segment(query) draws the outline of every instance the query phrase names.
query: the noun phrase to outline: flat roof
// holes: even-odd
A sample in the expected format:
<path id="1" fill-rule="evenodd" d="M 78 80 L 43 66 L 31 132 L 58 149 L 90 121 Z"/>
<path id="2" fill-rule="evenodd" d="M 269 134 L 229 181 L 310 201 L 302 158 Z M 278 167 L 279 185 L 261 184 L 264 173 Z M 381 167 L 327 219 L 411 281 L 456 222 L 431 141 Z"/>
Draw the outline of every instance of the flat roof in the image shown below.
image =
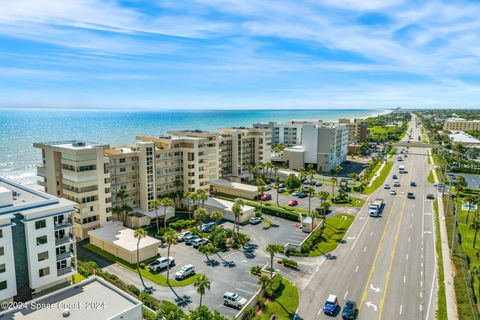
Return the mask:
<path id="1" fill-rule="evenodd" d="M 30 301 L 21 308 L 12 310 L 8 310 L 0 313 L 0 319 L 5 320 L 61 320 L 110 319 L 124 312 L 142 304 L 141 302 L 102 279 L 96 276 L 92 276 L 87 279 L 75 285 L 69 286 L 42 297 Z M 67 317 L 63 317 L 63 311 L 68 308 L 71 315 Z M 89 303 L 95 303 L 90 306 Z"/>
<path id="2" fill-rule="evenodd" d="M 480 144 L 480 140 L 473 137 L 464 132 L 460 131 L 459 132 L 455 132 L 451 134 L 449 134 L 449 136 L 454 142 L 469 143 L 476 144 Z"/>
<path id="3" fill-rule="evenodd" d="M 100 143 L 84 141 L 80 140 L 69 140 L 65 141 L 60 141 L 46 142 L 34 143 L 34 146 L 38 146 L 43 145 L 62 148 L 66 149 L 77 150 L 89 149 L 93 149 L 96 147 L 103 146 L 107 146 L 109 145 L 100 144 Z"/>
<path id="4" fill-rule="evenodd" d="M 206 206 L 218 209 L 230 212 L 232 212 L 232 208 L 235 203 L 232 201 L 217 198 L 213 197 L 210 197 L 205 201 L 204 206 Z M 254 207 L 246 205 L 245 205 L 243 206 L 242 207 L 242 212 L 250 211 L 255 209 Z"/>
<path id="5" fill-rule="evenodd" d="M 38 204 L 44 201 L 50 201 L 57 198 L 55 197 L 35 189 L 28 187 L 22 185 L 12 180 L 0 177 L 0 187 L 2 187 L 13 192 L 13 206 L 28 205 L 34 204 Z"/>
<path id="6" fill-rule="evenodd" d="M 141 215 L 143 215 L 149 217 L 153 219 L 156 218 L 156 214 L 155 211 L 151 211 L 145 210 L 138 208 L 134 208 L 133 211 L 133 213 L 137 213 Z M 166 213 L 168 214 L 175 213 L 175 208 L 172 206 L 167 206 L 166 209 Z M 158 216 L 161 217 L 163 216 L 164 212 L 165 206 L 159 206 L 158 209 Z"/>
<path id="7" fill-rule="evenodd" d="M 100 228 L 89 231 L 88 234 L 92 236 L 92 235 L 128 251 L 131 252 L 135 252 L 136 250 L 137 239 L 134 236 L 134 230 L 123 226 L 121 222 L 111 222 Z M 139 249 L 142 249 L 154 245 L 158 246 L 160 243 L 160 241 L 150 236 L 147 236 L 140 241 Z"/>
<path id="8" fill-rule="evenodd" d="M 232 182 L 225 179 L 213 179 L 215 180 L 210 180 L 210 185 L 218 185 L 220 186 L 233 188 L 247 191 L 252 192 L 258 192 L 258 190 L 256 186 L 254 186 L 237 182 Z"/>

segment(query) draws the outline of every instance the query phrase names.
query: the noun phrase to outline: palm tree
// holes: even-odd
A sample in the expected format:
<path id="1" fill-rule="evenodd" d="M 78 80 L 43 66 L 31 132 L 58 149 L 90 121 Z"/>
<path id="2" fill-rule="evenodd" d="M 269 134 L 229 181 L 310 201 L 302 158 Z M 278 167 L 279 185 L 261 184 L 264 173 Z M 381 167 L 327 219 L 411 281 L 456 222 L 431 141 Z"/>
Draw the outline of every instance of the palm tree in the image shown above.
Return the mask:
<path id="1" fill-rule="evenodd" d="M 122 207 L 120 206 L 116 206 L 112 208 L 112 213 L 115 214 L 116 214 L 118 222 L 119 220 L 120 222 L 120 215 L 123 211 Z"/>
<path id="2" fill-rule="evenodd" d="M 252 181 L 253 181 L 255 177 L 255 172 L 257 171 L 257 167 L 254 165 L 252 164 L 248 166 L 248 171 L 251 176 L 249 177 L 251 182 Z"/>
<path id="3" fill-rule="evenodd" d="M 315 188 L 311 187 L 308 187 L 307 191 L 308 201 L 308 214 L 310 214 L 311 210 L 311 199 L 315 194 Z"/>
<path id="4" fill-rule="evenodd" d="M 147 236 L 147 232 L 142 228 L 139 228 L 134 231 L 134 236 L 137 240 L 136 251 L 136 257 L 137 271 L 141 280 L 142 286 L 143 284 L 144 289 L 146 289 L 146 286 L 143 279 L 142 275 L 140 271 L 140 263 L 139 246 L 141 239 L 146 237 Z"/>
<path id="5" fill-rule="evenodd" d="M 276 203 L 278 207 L 279 205 L 279 192 L 278 192 L 280 188 L 280 180 L 277 178 L 276 177 L 274 184 L 274 188 L 277 192 L 276 193 Z"/>
<path id="6" fill-rule="evenodd" d="M 476 277 L 479 281 L 479 285 L 478 289 L 480 293 L 480 267 L 478 266 L 474 266 L 471 271 L 471 273 L 472 277 Z"/>
<path id="7" fill-rule="evenodd" d="M 332 199 L 334 202 L 335 198 L 335 187 L 338 183 L 338 181 L 336 177 L 332 177 L 331 179 L 332 185 Z"/>
<path id="8" fill-rule="evenodd" d="M 202 206 L 203 207 L 205 202 L 208 198 L 209 196 L 207 192 L 203 189 L 199 189 L 196 191 L 197 197 L 197 199 Z"/>
<path id="9" fill-rule="evenodd" d="M 173 205 L 173 201 L 171 198 L 167 197 L 163 197 L 162 199 L 161 197 L 159 204 L 164 207 L 163 210 L 164 225 L 164 229 L 166 229 L 167 225 L 166 226 L 167 219 L 166 212 L 168 207 Z M 157 229 L 158 227 L 158 215 L 157 217 Z"/>
<path id="10" fill-rule="evenodd" d="M 473 243 L 473 248 L 475 248 L 476 241 L 477 237 L 477 234 L 480 229 L 480 215 L 476 213 L 473 218 L 473 222 L 471 223 L 469 227 L 475 231 Z"/>
<path id="11" fill-rule="evenodd" d="M 282 252 L 283 248 L 281 245 L 275 244 L 269 244 L 266 248 L 267 253 L 271 254 L 270 255 L 270 278 L 274 277 L 273 276 L 273 263 L 275 254 L 279 252 Z"/>
<path id="12" fill-rule="evenodd" d="M 265 289 L 268 285 L 270 282 L 270 278 L 268 278 L 268 276 L 263 275 L 261 276 L 260 276 L 257 282 L 257 284 L 261 286 L 262 290 L 266 290 Z"/>
<path id="13" fill-rule="evenodd" d="M 236 199 L 234 204 L 232 207 L 232 211 L 234 215 L 235 219 L 234 224 L 234 228 L 235 230 L 235 224 L 237 228 L 237 233 L 239 233 L 239 230 L 240 218 L 243 214 L 243 211 L 244 201 L 240 199 Z"/>
<path id="14" fill-rule="evenodd" d="M 195 206 L 197 199 L 198 199 L 197 194 L 196 192 L 191 192 L 187 194 L 187 198 L 189 205 L 191 205 L 192 208 L 189 208 L 189 218 L 191 221 L 192 217 L 192 211 Z"/>
<path id="15" fill-rule="evenodd" d="M 196 220 L 198 225 L 201 222 L 205 221 L 209 217 L 208 213 L 205 209 L 201 208 L 199 208 L 195 210 L 194 215 L 194 220 Z"/>
<path id="16" fill-rule="evenodd" d="M 343 168 L 339 165 L 338 165 L 334 167 L 334 171 L 337 177 L 338 177 L 338 175 Z"/>
<path id="17" fill-rule="evenodd" d="M 212 243 L 210 243 L 200 246 L 199 251 L 199 252 L 203 253 L 206 257 L 208 262 L 210 262 L 209 255 L 214 253 L 217 251 L 215 247 Z"/>
<path id="18" fill-rule="evenodd" d="M 274 178 L 276 181 L 277 177 L 277 174 L 279 169 L 278 167 L 273 165 L 273 168 L 272 169 L 274 173 Z"/>
<path id="19" fill-rule="evenodd" d="M 471 206 L 474 205 L 478 205 L 477 202 L 478 202 L 476 198 L 477 197 L 471 196 L 473 195 L 468 195 L 465 199 L 468 205 L 468 209 L 467 213 L 466 220 L 465 224 L 468 225 L 469 215 L 471 210 Z"/>
<path id="20" fill-rule="evenodd" d="M 214 211 L 216 212 L 213 212 L 210 216 L 211 219 L 216 223 L 218 223 L 223 217 L 223 213 L 219 211 Z"/>
<path id="21" fill-rule="evenodd" d="M 123 225 L 126 226 L 127 218 L 130 212 L 134 211 L 133 210 L 129 205 L 125 204 L 123 205 L 122 206 L 122 210 L 124 213 L 124 218 Z"/>
<path id="22" fill-rule="evenodd" d="M 160 199 L 156 199 L 152 201 L 151 205 L 154 210 L 155 210 L 156 221 L 157 237 L 159 234 L 159 229 L 158 208 L 159 208 L 161 204 L 160 203 Z"/>
<path id="23" fill-rule="evenodd" d="M 308 171 L 307 174 L 309 175 L 310 181 L 313 181 L 314 177 L 314 176 L 317 172 L 314 170 L 312 169 Z"/>
<path id="24" fill-rule="evenodd" d="M 194 283 L 194 287 L 197 289 L 197 293 L 201 294 L 200 295 L 200 304 L 198 305 L 202 306 L 202 298 L 206 291 L 206 289 L 210 290 L 211 283 L 209 279 L 203 274 L 199 274 L 195 279 Z"/>
<path id="25" fill-rule="evenodd" d="M 180 187 L 181 187 L 183 183 L 182 180 L 178 179 L 175 179 L 174 181 L 174 185 L 176 189 L 176 200 L 179 201 L 180 201 L 180 196 L 182 191 Z"/>
<path id="26" fill-rule="evenodd" d="M 258 187 L 258 192 L 260 195 L 259 199 L 260 205 L 260 209 L 263 214 L 263 202 L 262 197 L 265 191 L 266 191 L 266 187 L 262 185 L 261 185 L 259 186 Z"/>
<path id="27" fill-rule="evenodd" d="M 302 183 L 305 178 L 306 172 L 305 168 L 302 167 L 298 169 L 298 171 L 300 175 L 300 180 L 302 180 Z"/>
<path id="28" fill-rule="evenodd" d="M 128 196 L 125 191 L 126 190 L 119 190 L 121 191 L 117 192 L 116 197 L 120 199 L 121 201 L 120 200 L 122 207 L 125 203 L 125 199 L 126 200 Z"/>
<path id="29" fill-rule="evenodd" d="M 170 257 L 170 251 L 171 245 L 176 244 L 178 239 L 176 233 L 173 229 L 170 228 L 165 231 L 163 236 L 164 240 L 167 245 L 167 259 L 171 258 Z M 170 264 L 168 264 L 167 267 L 167 283 L 169 286 L 169 278 Z"/>

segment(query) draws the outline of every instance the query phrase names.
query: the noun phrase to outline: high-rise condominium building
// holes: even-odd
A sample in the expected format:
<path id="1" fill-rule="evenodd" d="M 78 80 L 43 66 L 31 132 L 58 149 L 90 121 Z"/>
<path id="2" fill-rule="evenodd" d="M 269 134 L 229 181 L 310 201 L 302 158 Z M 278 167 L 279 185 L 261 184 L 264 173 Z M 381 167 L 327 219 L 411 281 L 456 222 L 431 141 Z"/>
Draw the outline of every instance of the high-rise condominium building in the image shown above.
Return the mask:
<path id="1" fill-rule="evenodd" d="M 110 146 L 86 142 L 74 141 L 63 141 L 65 142 L 35 143 L 34 147 L 42 149 L 42 164 L 37 170 L 37 174 L 44 178 L 40 184 L 44 186 L 47 193 L 76 202 L 75 224 L 74 231 L 76 237 L 82 239 L 88 236 L 88 231 L 99 227 L 111 220 L 111 190 L 109 160 L 104 153 Z"/>
<path id="2" fill-rule="evenodd" d="M 305 124 L 302 129 L 302 144 L 296 146 L 284 149 L 284 157 L 288 164 L 290 169 L 296 169 L 304 167 L 308 164 L 314 164 L 317 170 L 327 172 L 339 165 L 346 160 L 348 149 L 348 129 L 346 125 L 335 123 L 325 123 L 319 124 Z"/>
<path id="3" fill-rule="evenodd" d="M 75 213 L 75 203 L 66 199 L 60 199 L 56 197 L 21 185 L 7 179 L 0 178 L 0 301 L 27 301 L 53 287 L 67 285 L 69 277 L 74 275 L 76 271 L 75 239 L 73 235 L 73 217 Z"/>
<path id="4" fill-rule="evenodd" d="M 476 131 L 480 130 L 480 120 L 467 120 L 459 118 L 453 118 L 451 119 L 447 119 L 444 123 L 443 129 L 445 130 L 454 131 L 469 131 L 471 130 Z"/>
<path id="5" fill-rule="evenodd" d="M 346 124 L 348 128 L 349 135 L 348 136 L 349 143 L 359 143 L 367 141 L 368 129 L 368 127 L 367 122 L 362 119 L 351 119 L 341 118 L 337 121 L 341 124 Z"/>
<path id="6" fill-rule="evenodd" d="M 270 162 L 271 154 L 271 131 L 268 129 L 242 128 L 225 128 L 220 129 L 221 135 L 220 141 L 221 163 L 221 176 L 236 176 L 240 177 L 248 173 L 249 166 L 261 163 Z"/>

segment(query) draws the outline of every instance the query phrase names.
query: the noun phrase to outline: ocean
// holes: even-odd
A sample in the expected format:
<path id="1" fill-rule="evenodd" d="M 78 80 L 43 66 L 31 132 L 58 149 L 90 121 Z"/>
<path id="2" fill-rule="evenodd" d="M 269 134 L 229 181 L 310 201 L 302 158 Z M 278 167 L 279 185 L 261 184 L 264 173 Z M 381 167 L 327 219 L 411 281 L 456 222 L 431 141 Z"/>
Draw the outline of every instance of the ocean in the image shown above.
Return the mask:
<path id="1" fill-rule="evenodd" d="M 41 152 L 33 147 L 33 142 L 41 142 L 71 140 L 82 140 L 107 144 L 116 146 L 135 141 L 135 136 L 142 135 L 158 136 L 172 130 L 196 129 L 205 130 L 215 130 L 223 127 L 240 126 L 251 127 L 254 122 L 281 121 L 296 119 L 308 119 L 335 120 L 339 118 L 360 118 L 377 114 L 380 110 L 340 109 L 302 110 L 228 110 L 146 111 L 126 111 L 79 109 L 10 109 L 0 109 L 0 176 L 12 179 L 30 186 L 36 186 L 36 166 L 41 163 Z"/>

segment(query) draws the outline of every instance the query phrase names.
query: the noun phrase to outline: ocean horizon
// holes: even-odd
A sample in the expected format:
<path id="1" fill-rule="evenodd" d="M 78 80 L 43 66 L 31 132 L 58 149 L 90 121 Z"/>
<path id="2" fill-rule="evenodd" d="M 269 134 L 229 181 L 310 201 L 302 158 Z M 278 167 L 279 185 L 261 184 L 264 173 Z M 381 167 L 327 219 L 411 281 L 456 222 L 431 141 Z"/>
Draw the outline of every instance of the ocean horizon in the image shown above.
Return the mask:
<path id="1" fill-rule="evenodd" d="M 225 110 L 153 110 L 143 109 L 139 110 L 85 109 L 25 108 L 0 108 L 0 176 L 15 180 L 23 184 L 31 186 L 36 186 L 36 166 L 41 163 L 41 151 L 32 147 L 34 142 L 42 142 L 72 140 L 81 140 L 118 146 L 135 141 L 135 137 L 139 135 L 147 135 L 158 136 L 172 130 L 207 130 L 214 131 L 224 127 L 251 127 L 254 122 L 285 121 L 296 119 L 302 119 L 332 121 L 341 118 L 364 118 L 388 111 L 387 110 L 373 109 L 285 109 L 275 110 L 271 109 Z"/>

